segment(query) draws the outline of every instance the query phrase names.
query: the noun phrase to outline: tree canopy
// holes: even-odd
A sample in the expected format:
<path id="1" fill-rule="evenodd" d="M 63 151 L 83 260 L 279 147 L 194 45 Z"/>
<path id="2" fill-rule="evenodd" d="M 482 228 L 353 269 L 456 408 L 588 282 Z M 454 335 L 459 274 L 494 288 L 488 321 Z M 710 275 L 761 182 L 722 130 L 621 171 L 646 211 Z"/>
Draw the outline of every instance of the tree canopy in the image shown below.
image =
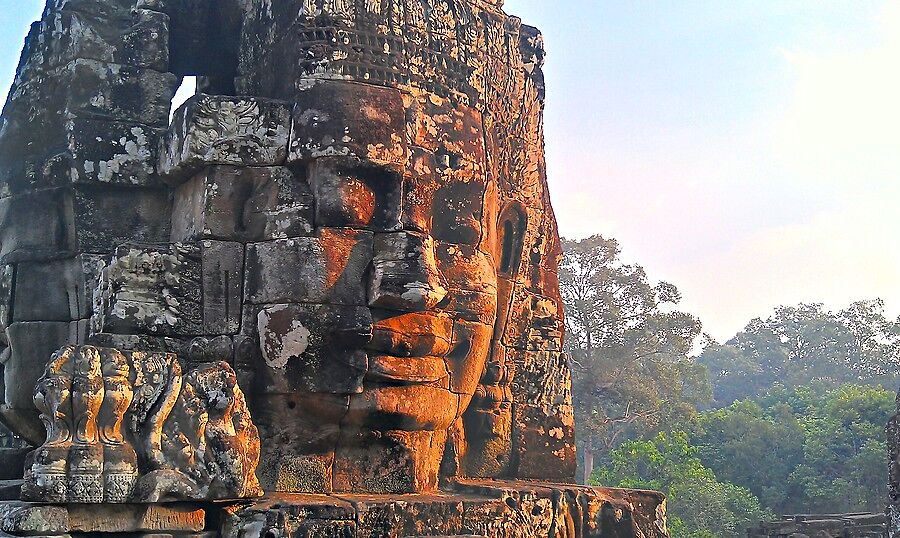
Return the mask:
<path id="1" fill-rule="evenodd" d="M 777 384 L 793 387 L 816 383 L 834 387 L 846 383 L 856 383 L 895 387 L 900 381 L 900 322 L 887 320 L 882 300 L 858 301 L 837 312 L 829 312 L 820 304 L 804 304 L 778 307 L 768 319 L 755 318 L 739 333 L 725 344 L 710 343 L 696 361 L 709 369 L 716 406 L 727 406 L 733 401 L 763 394 Z"/>
<path id="2" fill-rule="evenodd" d="M 628 441 L 612 452 L 609 463 L 595 473 L 594 483 L 626 488 L 651 488 L 666 493 L 668 502 L 670 530 L 673 536 L 689 538 L 704 538 L 711 537 L 734 538 L 745 536 L 747 529 L 760 520 L 771 518 L 773 514 L 761 506 L 758 499 L 746 488 L 718 480 L 713 471 L 704 465 L 698 456 L 698 450 L 688 443 L 688 434 L 682 432 L 658 433 L 653 439 Z"/>

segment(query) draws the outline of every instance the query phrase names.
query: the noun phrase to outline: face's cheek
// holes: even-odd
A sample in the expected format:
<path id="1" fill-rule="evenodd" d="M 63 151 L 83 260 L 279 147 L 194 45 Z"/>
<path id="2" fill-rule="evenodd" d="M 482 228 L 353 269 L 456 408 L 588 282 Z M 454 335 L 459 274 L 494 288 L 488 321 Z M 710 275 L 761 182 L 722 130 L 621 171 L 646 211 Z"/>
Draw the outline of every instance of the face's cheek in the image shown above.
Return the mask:
<path id="1" fill-rule="evenodd" d="M 433 205 L 432 234 L 436 240 L 462 245 L 479 245 L 484 231 L 484 200 L 486 189 L 486 182 L 483 176 L 480 177 L 474 166 L 464 162 L 452 163 L 442 171 L 442 176 L 439 188 L 434 192 Z"/>
<path id="2" fill-rule="evenodd" d="M 465 409 L 478 384 L 483 372 L 492 342 L 497 305 L 497 272 L 494 257 L 478 248 L 478 240 L 473 238 L 474 245 L 437 240 L 435 246 L 437 265 L 448 290 L 448 296 L 439 307 L 448 312 L 454 320 L 450 352 L 446 358 L 451 390 L 464 398 L 460 409 Z M 479 239 L 487 226 L 484 208 L 487 204 L 485 193 L 491 191 L 482 186 L 478 200 L 478 210 L 467 210 L 457 214 L 455 218 L 448 217 L 447 221 L 459 224 L 455 229 L 457 233 L 470 228 L 468 221 L 478 215 L 479 221 L 471 227 L 477 229 Z M 471 187 L 471 183 L 462 183 L 459 193 Z"/>

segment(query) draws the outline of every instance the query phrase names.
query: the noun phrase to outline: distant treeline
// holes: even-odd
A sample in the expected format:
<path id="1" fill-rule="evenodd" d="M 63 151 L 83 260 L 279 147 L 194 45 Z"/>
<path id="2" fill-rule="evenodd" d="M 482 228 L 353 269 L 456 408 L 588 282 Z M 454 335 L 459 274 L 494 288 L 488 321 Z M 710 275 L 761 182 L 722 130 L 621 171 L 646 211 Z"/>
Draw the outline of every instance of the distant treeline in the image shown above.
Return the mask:
<path id="1" fill-rule="evenodd" d="M 703 334 L 701 321 L 677 308 L 682 297 L 674 284 L 650 282 L 642 266 L 622 263 L 617 241 L 596 236 L 580 241 L 564 241 L 565 259 L 561 269 L 561 286 L 567 309 L 567 348 L 572 359 L 581 480 L 609 486 L 649 487 L 669 494 L 670 522 L 674 537 L 716 537 L 745 536 L 747 527 L 780 513 L 881 511 L 887 494 L 883 427 L 895 409 L 894 392 L 900 383 L 900 322 L 886 319 L 882 300 L 862 300 L 834 313 L 817 304 L 778 307 L 768 319 L 753 319 L 730 341 L 720 344 Z M 699 338 L 703 349 L 699 357 L 692 356 Z"/>

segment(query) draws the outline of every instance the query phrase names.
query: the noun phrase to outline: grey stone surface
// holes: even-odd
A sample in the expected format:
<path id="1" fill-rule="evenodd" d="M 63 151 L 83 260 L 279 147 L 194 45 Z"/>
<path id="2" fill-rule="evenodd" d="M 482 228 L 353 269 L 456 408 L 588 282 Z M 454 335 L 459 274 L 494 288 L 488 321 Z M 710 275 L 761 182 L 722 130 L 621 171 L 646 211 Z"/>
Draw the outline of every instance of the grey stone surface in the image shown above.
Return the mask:
<path id="1" fill-rule="evenodd" d="M 249 244 L 247 251 L 247 271 L 246 298 L 250 303 L 259 304 L 292 303 L 307 303 L 363 306 L 366 302 L 365 276 L 372 259 L 372 232 L 342 228 L 319 228 L 315 237 L 304 237 Z"/>
<path id="2" fill-rule="evenodd" d="M 159 172 L 166 182 L 176 185 L 188 179 L 205 167 L 211 165 L 276 166 L 285 163 L 290 129 L 290 109 L 286 103 L 249 97 L 228 97 L 204 95 L 197 95 L 186 102 L 177 112 L 162 143 L 160 154 Z"/>
<path id="3" fill-rule="evenodd" d="M 313 216 L 314 201 L 304 178 L 285 167 L 260 167 L 210 166 L 200 172 L 190 180 L 179 186 L 174 195 L 172 241 L 189 241 L 206 238 L 239 241 L 262 241 L 311 235 L 314 229 Z"/>

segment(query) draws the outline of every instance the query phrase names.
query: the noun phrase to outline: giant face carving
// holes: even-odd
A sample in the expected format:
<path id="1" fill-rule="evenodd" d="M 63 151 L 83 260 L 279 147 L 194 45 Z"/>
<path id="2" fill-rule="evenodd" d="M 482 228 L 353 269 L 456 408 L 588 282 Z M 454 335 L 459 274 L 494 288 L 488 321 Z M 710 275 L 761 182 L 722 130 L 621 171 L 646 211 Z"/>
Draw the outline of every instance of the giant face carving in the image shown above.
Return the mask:
<path id="1" fill-rule="evenodd" d="M 308 184 L 314 209 L 313 244 L 300 247 L 289 239 L 249 247 L 247 296 L 254 304 L 245 315 L 245 325 L 255 327 L 245 346 L 247 368 L 254 373 L 263 430 L 269 418 L 278 432 L 293 431 L 297 437 L 279 447 L 272 468 L 262 465 L 274 488 L 318 489 L 331 487 L 329 473 L 334 473 L 337 488 L 367 491 L 391 488 L 388 475 L 370 479 L 357 471 L 375 466 L 396 474 L 387 461 L 400 450 L 411 467 L 398 474 L 411 481 L 400 488 L 416 490 L 434 486 L 448 428 L 462 415 L 475 393 L 492 345 L 497 306 L 496 226 L 500 193 L 486 166 L 483 128 L 478 111 L 431 95 L 340 81 L 312 81 L 296 99 L 290 158 L 296 160 L 292 174 Z M 299 476 L 314 483 L 287 485 Z M 304 262 L 292 265 L 299 247 Z"/>

